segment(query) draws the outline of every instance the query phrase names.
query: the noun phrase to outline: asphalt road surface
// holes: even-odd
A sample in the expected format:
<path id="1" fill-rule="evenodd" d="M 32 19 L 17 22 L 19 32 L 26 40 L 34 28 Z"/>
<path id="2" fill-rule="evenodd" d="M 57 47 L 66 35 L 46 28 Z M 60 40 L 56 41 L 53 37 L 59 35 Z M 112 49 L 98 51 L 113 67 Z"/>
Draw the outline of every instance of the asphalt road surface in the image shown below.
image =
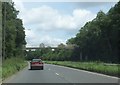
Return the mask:
<path id="1" fill-rule="evenodd" d="M 10 77 L 3 82 L 4 83 L 118 83 L 118 78 L 116 77 L 112 77 L 100 74 L 90 72 L 81 70 L 79 70 L 67 67 L 59 66 L 55 65 L 45 64 L 44 66 L 44 70 L 29 70 L 29 67 L 24 68 L 23 70 Z"/>

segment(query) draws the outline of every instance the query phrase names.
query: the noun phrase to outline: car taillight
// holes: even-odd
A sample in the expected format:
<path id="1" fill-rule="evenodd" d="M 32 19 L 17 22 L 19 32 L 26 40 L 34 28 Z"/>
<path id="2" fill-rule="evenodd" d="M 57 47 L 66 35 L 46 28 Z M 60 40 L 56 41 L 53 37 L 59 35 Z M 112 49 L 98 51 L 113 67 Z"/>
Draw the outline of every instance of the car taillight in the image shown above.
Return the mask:
<path id="1" fill-rule="evenodd" d="M 33 62 L 30 64 L 44 64 L 41 62 Z"/>
<path id="2" fill-rule="evenodd" d="M 35 62 L 30 63 L 33 64 L 35 64 Z"/>
<path id="3" fill-rule="evenodd" d="M 41 62 L 39 62 L 39 64 L 44 64 Z"/>

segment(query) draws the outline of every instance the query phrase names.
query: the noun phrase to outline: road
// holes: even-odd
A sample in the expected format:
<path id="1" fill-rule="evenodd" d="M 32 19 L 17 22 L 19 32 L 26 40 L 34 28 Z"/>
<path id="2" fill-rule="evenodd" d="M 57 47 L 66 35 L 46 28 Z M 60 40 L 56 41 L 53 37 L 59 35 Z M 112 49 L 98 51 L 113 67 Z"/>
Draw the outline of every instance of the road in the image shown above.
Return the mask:
<path id="1" fill-rule="evenodd" d="M 112 77 L 100 74 L 90 72 L 81 70 L 79 70 L 67 67 L 60 66 L 48 64 L 45 64 L 44 66 L 44 70 L 29 70 L 29 68 L 27 67 L 25 68 L 21 71 L 12 76 L 4 81 L 3 83 L 118 83 L 118 78 L 114 77 Z"/>

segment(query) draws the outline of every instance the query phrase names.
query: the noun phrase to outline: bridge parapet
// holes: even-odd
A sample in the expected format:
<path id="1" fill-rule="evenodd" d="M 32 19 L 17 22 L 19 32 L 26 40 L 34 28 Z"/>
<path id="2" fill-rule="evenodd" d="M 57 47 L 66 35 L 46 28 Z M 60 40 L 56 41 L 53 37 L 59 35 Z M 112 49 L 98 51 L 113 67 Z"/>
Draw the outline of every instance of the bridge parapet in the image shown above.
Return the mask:
<path id="1" fill-rule="evenodd" d="M 44 48 L 48 49 L 47 48 L 53 49 L 57 49 L 57 47 L 46 47 L 42 48 L 38 47 L 27 47 L 25 48 L 29 50 L 30 49 L 46 49 Z"/>

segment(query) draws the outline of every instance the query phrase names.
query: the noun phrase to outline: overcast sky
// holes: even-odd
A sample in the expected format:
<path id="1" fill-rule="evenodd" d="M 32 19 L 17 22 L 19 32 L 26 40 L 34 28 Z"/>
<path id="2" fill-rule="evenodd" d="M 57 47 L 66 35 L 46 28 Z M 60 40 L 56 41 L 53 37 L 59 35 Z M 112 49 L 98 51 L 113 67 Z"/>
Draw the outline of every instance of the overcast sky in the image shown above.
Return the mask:
<path id="1" fill-rule="evenodd" d="M 20 11 L 19 15 L 17 16 L 23 20 L 23 25 L 25 28 L 25 32 L 26 36 L 27 46 L 39 46 L 40 43 L 44 43 L 47 46 L 56 46 L 61 43 L 63 43 L 65 44 L 67 40 L 68 39 L 75 36 L 83 25 L 87 22 L 90 21 L 96 17 L 97 13 L 101 10 L 107 13 L 108 10 L 116 4 L 112 2 L 103 2 L 105 3 L 99 2 L 23 2 L 22 0 L 18 2 L 16 1 L 18 0 L 12 0 L 16 3 L 15 4 L 16 9 Z"/>

